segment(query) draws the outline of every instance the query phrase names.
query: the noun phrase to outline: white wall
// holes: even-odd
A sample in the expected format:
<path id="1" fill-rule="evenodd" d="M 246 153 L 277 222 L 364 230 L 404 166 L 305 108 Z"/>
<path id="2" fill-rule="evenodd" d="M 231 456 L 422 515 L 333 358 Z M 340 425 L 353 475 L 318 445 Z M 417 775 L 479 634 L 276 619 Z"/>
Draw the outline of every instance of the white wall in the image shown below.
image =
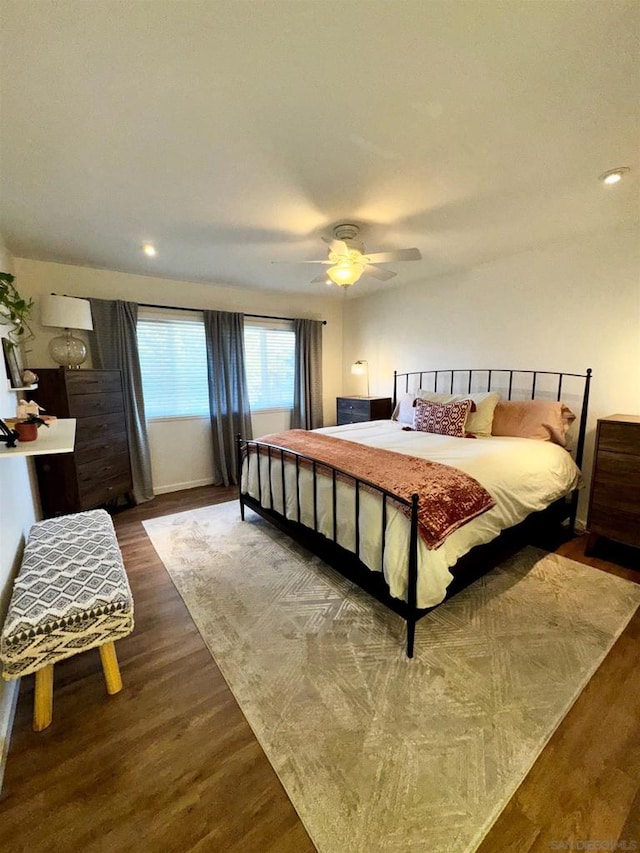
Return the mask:
<path id="1" fill-rule="evenodd" d="M 29 346 L 26 362 L 32 368 L 55 366 L 48 353 L 48 341 L 60 331 L 39 326 L 38 300 L 42 295 L 50 292 L 78 296 L 128 300 L 137 302 L 203 309 L 223 310 L 327 320 L 323 333 L 324 418 L 327 425 L 335 423 L 335 399 L 342 391 L 342 302 L 333 298 L 301 294 L 286 294 L 179 281 L 16 258 L 15 265 L 22 291 L 37 300 L 33 326 L 36 338 Z M 211 445 L 208 422 L 200 417 L 175 420 L 150 421 L 149 430 L 154 490 L 159 493 L 211 482 Z M 287 414 L 274 412 L 252 416 L 254 436 L 289 428 Z"/>
<path id="2" fill-rule="evenodd" d="M 0 458 L 0 625 L 3 623 L 12 589 L 12 584 L 20 562 L 26 535 L 36 516 L 36 493 L 34 476 L 30 462 L 24 458 Z M 0 679 L 0 787 L 2 782 L 2 775 L 11 715 L 17 694 L 18 681 L 6 682 Z M 8 383 L 4 360 L 0 354 L 0 416 L 15 416 L 16 394 L 8 390 Z M 0 237 L 0 271 L 13 273 L 13 260 Z M 0 338 L 6 333 L 6 327 L 0 324 Z M 16 279 L 16 285 L 20 291 L 20 281 Z"/>
<path id="3" fill-rule="evenodd" d="M 550 246 L 493 261 L 476 268 L 346 302 L 344 321 L 344 384 L 346 392 L 363 393 L 359 377 L 350 375 L 349 365 L 358 358 L 369 360 L 372 394 L 390 395 L 394 368 L 400 372 L 423 369 L 484 367 L 558 370 L 579 373 L 591 366 L 593 375 L 586 458 L 582 467 L 589 479 L 596 419 L 615 412 L 640 413 L 640 236 L 638 230 L 629 228 L 591 234 L 568 244 Z M 579 518 L 586 521 L 586 489 L 581 497 Z"/>

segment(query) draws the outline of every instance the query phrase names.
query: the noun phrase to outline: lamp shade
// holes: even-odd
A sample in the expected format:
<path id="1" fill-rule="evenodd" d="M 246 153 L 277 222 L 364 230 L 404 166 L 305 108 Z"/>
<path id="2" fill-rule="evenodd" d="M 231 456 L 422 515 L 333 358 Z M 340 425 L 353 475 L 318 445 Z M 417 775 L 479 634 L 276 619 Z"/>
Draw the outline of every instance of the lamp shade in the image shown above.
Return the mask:
<path id="1" fill-rule="evenodd" d="M 328 269 L 327 274 L 333 283 L 343 287 L 350 286 L 359 280 L 364 270 L 364 265 L 360 263 L 349 260 L 344 260 Z"/>
<path id="2" fill-rule="evenodd" d="M 50 294 L 43 297 L 40 306 L 40 322 L 42 326 L 65 328 L 80 330 L 93 330 L 93 325 L 90 304 L 88 300 L 79 298 Z"/>
<path id="3" fill-rule="evenodd" d="M 361 359 L 363 360 L 358 360 L 352 364 L 351 369 L 351 373 L 355 375 L 366 375 L 367 379 L 367 397 L 370 393 L 369 376 L 368 364 L 367 360 Z"/>

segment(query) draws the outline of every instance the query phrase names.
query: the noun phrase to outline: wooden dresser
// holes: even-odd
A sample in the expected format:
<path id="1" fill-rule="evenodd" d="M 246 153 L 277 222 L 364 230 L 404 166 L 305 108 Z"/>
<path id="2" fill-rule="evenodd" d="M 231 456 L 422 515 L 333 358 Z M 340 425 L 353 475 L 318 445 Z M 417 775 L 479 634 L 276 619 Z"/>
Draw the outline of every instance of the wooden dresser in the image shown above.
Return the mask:
<path id="1" fill-rule="evenodd" d="M 587 528 L 590 534 L 586 552 L 592 550 L 599 535 L 627 545 L 640 547 L 640 416 L 615 414 L 598 420 Z"/>
<path id="2" fill-rule="evenodd" d="M 76 419 L 76 437 L 74 454 L 36 457 L 36 467 L 43 513 L 45 518 L 95 508 L 121 495 L 129 495 L 132 487 L 128 442 L 125 426 L 123 396 L 120 370 L 94 370 L 38 369 L 39 386 L 32 396 L 48 413 L 59 417 Z"/>
<path id="3" fill-rule="evenodd" d="M 337 424 L 341 425 L 362 422 L 387 419 L 391 417 L 391 398 L 387 397 L 337 397 Z"/>

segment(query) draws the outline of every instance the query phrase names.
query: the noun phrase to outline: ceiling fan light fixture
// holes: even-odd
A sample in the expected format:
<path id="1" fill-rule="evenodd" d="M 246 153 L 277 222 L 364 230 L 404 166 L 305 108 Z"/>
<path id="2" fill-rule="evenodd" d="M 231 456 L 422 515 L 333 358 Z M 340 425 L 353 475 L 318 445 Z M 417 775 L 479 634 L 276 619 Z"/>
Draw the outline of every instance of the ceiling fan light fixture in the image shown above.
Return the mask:
<path id="1" fill-rule="evenodd" d="M 362 275 L 364 270 L 364 265 L 350 260 L 344 260 L 331 267 L 327 270 L 327 274 L 333 283 L 339 286 L 344 287 L 349 286 L 357 282 Z"/>

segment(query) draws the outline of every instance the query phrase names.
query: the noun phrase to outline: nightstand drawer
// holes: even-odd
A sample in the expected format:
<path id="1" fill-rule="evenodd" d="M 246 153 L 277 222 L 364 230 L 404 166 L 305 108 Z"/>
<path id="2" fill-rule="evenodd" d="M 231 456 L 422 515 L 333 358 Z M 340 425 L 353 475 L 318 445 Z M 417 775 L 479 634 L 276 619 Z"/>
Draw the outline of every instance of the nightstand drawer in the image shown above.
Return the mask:
<path id="1" fill-rule="evenodd" d="M 336 401 L 337 405 L 337 424 L 358 423 L 373 420 L 388 419 L 391 415 L 391 398 L 377 397 L 337 397 Z"/>
<path id="2" fill-rule="evenodd" d="M 640 425 L 609 422 L 600 423 L 599 442 L 598 447 L 600 452 L 605 451 L 610 451 L 614 453 L 640 456 Z"/>
<path id="3" fill-rule="evenodd" d="M 368 422 L 370 419 L 369 415 L 355 412 L 347 412 L 338 410 L 337 424 L 342 425 Z"/>
<path id="4" fill-rule="evenodd" d="M 352 398 L 337 398 L 337 408 L 339 412 L 350 413 L 357 413 L 369 416 L 371 400 L 365 399 L 360 400 Z"/>

